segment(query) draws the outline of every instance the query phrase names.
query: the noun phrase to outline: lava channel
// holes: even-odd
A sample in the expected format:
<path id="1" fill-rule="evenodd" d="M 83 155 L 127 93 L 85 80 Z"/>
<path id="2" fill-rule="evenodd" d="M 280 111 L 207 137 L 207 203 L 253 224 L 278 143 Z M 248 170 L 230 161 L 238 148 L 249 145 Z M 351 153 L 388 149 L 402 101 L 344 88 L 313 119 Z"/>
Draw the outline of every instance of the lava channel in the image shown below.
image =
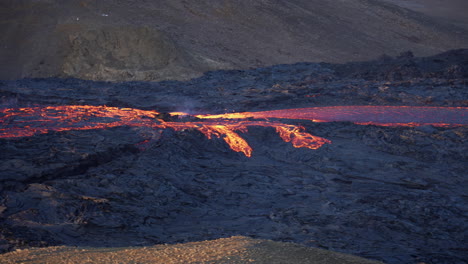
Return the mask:
<path id="1" fill-rule="evenodd" d="M 249 145 L 237 132 L 248 133 L 248 127 L 256 126 L 275 128 L 280 137 L 286 142 L 290 142 L 295 148 L 302 148 L 317 149 L 331 141 L 327 139 L 311 135 L 302 127 L 271 120 L 269 119 L 302 119 L 319 122 L 348 121 L 364 125 L 371 124 L 385 126 L 418 126 L 423 125 L 444 126 L 459 126 L 468 124 L 467 116 L 468 108 L 464 107 L 424 107 L 402 106 L 345 106 L 323 107 L 293 109 L 256 112 L 231 113 L 216 115 L 195 115 L 202 120 L 191 122 L 167 122 L 159 118 L 160 113 L 155 111 L 102 106 L 73 105 L 65 106 L 30 107 L 20 108 L 8 108 L 0 109 L 0 138 L 11 138 L 26 137 L 56 131 L 103 129 L 121 126 L 142 127 L 147 127 L 155 129 L 165 129 L 169 128 L 179 131 L 186 129 L 194 129 L 200 131 L 209 139 L 215 137 L 222 138 L 232 150 L 243 153 L 247 157 L 251 157 L 253 149 Z M 180 115 L 183 113 L 172 113 L 172 115 Z"/>
<path id="2" fill-rule="evenodd" d="M 320 107 L 289 109 L 254 112 L 250 112 L 230 113 L 214 115 L 197 115 L 198 118 L 205 119 L 246 119 L 250 118 L 259 119 L 269 119 L 273 118 L 280 119 L 294 119 L 309 120 L 315 122 L 327 122 L 346 121 L 364 125 L 372 124 L 382 126 L 421 126 L 428 125 L 444 127 L 468 125 L 468 107 L 434 107 L 412 106 L 330 106 L 328 107 Z"/>

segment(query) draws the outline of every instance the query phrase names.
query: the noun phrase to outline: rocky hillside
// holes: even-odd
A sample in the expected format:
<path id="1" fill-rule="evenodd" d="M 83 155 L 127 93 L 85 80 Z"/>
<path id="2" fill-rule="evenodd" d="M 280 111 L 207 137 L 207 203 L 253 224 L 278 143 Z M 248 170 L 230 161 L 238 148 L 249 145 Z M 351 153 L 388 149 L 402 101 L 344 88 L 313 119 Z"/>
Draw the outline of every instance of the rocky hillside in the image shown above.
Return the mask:
<path id="1" fill-rule="evenodd" d="M 466 14 L 468 11 L 468 2 L 464 0 L 445 0 L 447 1 L 434 0 L 382 0 L 384 1 L 401 6 L 402 7 L 410 9 L 414 11 L 424 13 L 430 16 L 452 22 L 461 26 L 466 27 L 468 26 L 468 17 Z"/>
<path id="2" fill-rule="evenodd" d="M 429 55 L 455 48 L 468 47 L 467 27 L 395 5 L 395 1 L 364 0 L 348 1 L 322 0 L 206 1 L 166 0 L 159 1 L 105 0 L 60 1 L 56 0 L 2 0 L 0 6 L 0 79 L 16 79 L 26 77 L 72 77 L 94 80 L 142 80 L 189 79 L 208 70 L 257 67 L 278 64 L 308 61 L 343 62 L 372 59 L 384 54 L 395 55 L 410 49 L 417 55 Z"/>

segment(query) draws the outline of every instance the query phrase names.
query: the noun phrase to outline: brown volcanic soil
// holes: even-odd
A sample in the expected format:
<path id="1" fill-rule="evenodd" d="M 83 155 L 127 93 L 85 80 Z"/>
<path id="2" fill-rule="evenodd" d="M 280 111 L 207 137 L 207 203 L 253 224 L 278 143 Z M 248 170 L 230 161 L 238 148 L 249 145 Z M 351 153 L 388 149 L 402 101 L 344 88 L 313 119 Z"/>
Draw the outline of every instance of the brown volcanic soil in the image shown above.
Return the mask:
<path id="1" fill-rule="evenodd" d="M 306 247 L 291 243 L 284 243 L 267 240 L 259 240 L 239 236 L 208 241 L 171 245 L 159 245 L 150 247 L 130 248 L 89 248 L 63 247 L 52 247 L 40 249 L 28 249 L 0 255 L 0 260 L 2 264 L 25 263 L 92 263 L 112 264 L 117 263 L 154 263 L 177 264 L 202 264 L 217 263 L 242 264 L 246 263 L 269 264 L 375 264 L 382 263 L 345 254 L 337 253 L 324 250 Z"/>
<path id="2" fill-rule="evenodd" d="M 417 55 L 429 55 L 455 48 L 468 47 L 467 26 L 451 21 L 452 13 L 460 9 L 456 0 L 444 1 L 444 6 L 455 7 L 436 17 L 394 5 L 382 0 L 359 0 L 353 1 L 315 0 L 217 1 L 213 2 L 203 1 L 168 0 L 162 1 L 108 0 L 97 1 L 93 0 L 70 1 L 48 0 L 3 0 L 0 4 L 0 79 L 14 79 L 26 77 L 73 77 L 95 80 L 142 80 L 187 79 L 199 75 L 207 70 L 257 67 L 282 63 L 291 63 L 307 61 L 342 62 L 373 59 L 383 54 L 396 55 L 403 51 L 411 50 Z M 427 6 L 424 12 L 437 9 Z"/>

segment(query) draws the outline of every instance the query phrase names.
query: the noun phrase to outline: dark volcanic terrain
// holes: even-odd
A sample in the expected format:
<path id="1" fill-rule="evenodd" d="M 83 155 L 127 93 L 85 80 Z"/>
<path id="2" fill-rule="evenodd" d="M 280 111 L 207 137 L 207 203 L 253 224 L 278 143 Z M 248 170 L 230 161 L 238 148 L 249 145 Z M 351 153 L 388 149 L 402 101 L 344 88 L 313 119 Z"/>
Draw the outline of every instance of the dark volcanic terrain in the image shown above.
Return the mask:
<path id="1" fill-rule="evenodd" d="M 272 128 L 252 127 L 242 135 L 254 149 L 251 159 L 234 151 L 220 138 L 208 139 L 196 130 L 151 129 L 146 127 L 121 127 L 80 131 L 54 132 L 29 137 L 0 139 L 0 249 L 4 252 L 18 248 L 56 245 L 101 246 L 136 246 L 205 240 L 237 235 L 291 242 L 343 252 L 390 263 L 467 263 L 467 207 L 468 127 L 384 127 L 346 122 L 316 123 L 304 120 L 281 120 L 286 123 L 304 126 L 307 131 L 333 141 L 316 150 L 297 148 L 281 140 Z M 162 112 L 219 113 L 340 105 L 391 105 L 468 107 L 468 50 L 455 50 L 431 57 L 415 58 L 408 52 L 396 57 L 385 57 L 369 62 L 341 64 L 302 63 L 244 70 L 214 71 L 189 81 L 142 82 L 97 82 L 74 79 L 28 79 L 0 82 L 1 108 L 58 105 L 101 105 L 138 108 Z"/>

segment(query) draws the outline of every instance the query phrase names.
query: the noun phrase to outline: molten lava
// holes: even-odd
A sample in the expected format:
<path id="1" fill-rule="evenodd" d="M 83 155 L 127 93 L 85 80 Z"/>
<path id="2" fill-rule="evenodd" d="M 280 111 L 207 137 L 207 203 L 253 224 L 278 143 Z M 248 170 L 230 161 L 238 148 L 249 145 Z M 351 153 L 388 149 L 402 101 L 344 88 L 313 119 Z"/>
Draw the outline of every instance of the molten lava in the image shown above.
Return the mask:
<path id="1" fill-rule="evenodd" d="M 101 129 L 121 126 L 148 127 L 155 129 L 162 129 L 171 128 L 177 131 L 188 129 L 194 129 L 202 132 L 209 140 L 214 136 L 223 139 L 234 151 L 241 152 L 249 158 L 252 154 L 252 147 L 236 132 L 247 133 L 249 127 L 255 126 L 275 128 L 280 137 L 286 142 L 291 142 L 294 147 L 316 149 L 327 143 L 332 143 L 329 140 L 309 134 L 301 127 L 270 120 L 268 119 L 304 119 L 319 122 L 348 121 L 365 125 L 369 124 L 385 126 L 418 126 L 423 125 L 446 126 L 468 125 L 468 107 L 424 107 L 402 106 L 336 106 L 254 112 L 233 113 L 214 115 L 195 115 L 202 120 L 191 122 L 167 122 L 159 118 L 160 113 L 155 111 L 102 106 L 74 105 L 60 106 L 13 108 L 0 109 L 0 138 L 7 138 L 24 137 L 56 131 Z M 171 115 L 189 115 L 185 113 L 171 113 Z"/>
<path id="2" fill-rule="evenodd" d="M 303 119 L 315 122 L 325 122 L 346 121 L 358 124 L 386 126 L 420 126 L 424 125 L 443 126 L 447 126 L 468 125 L 468 107 L 432 107 L 410 106 L 331 106 L 329 107 L 320 107 L 278 110 L 254 112 L 231 113 L 215 115 L 197 115 L 196 117 L 203 119 L 244 119 L 248 118 L 263 119 L 268 119 L 272 118 L 281 119 Z"/>

